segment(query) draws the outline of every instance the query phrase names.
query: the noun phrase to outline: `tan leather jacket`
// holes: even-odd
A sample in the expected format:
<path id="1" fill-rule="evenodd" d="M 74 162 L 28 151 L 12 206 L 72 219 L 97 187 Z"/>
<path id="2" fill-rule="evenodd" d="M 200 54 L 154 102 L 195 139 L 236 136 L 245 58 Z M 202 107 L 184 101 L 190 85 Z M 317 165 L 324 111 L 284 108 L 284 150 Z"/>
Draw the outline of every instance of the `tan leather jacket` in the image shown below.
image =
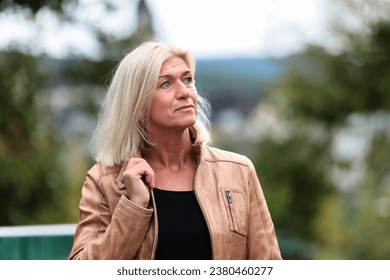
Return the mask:
<path id="1" fill-rule="evenodd" d="M 237 154 L 205 146 L 194 146 L 199 162 L 194 181 L 194 191 L 205 217 L 210 233 L 213 259 L 282 259 L 272 220 L 258 179 L 253 165 L 248 158 Z M 80 203 L 80 220 L 76 230 L 73 247 L 69 259 L 154 259 L 156 250 L 158 231 L 157 213 L 152 191 L 151 203 L 148 209 L 137 206 L 126 197 L 126 190 L 122 180 L 122 176 L 126 163 L 119 166 L 108 168 L 96 163 L 88 172 L 86 180 L 82 189 L 82 197 Z"/>

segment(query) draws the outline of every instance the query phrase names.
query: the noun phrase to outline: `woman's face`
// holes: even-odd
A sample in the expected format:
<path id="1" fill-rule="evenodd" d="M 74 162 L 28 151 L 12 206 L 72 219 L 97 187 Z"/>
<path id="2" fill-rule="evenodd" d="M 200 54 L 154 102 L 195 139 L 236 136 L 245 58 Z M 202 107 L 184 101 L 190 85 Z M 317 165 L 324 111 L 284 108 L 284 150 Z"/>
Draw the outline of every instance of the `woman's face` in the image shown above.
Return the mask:
<path id="1" fill-rule="evenodd" d="M 152 102 L 149 123 L 149 130 L 153 132 L 167 132 L 167 129 L 173 130 L 184 129 L 195 124 L 197 117 L 197 92 L 195 87 L 193 73 L 182 58 L 178 57 L 174 57 L 165 61 L 162 66 L 160 72 L 155 93 Z"/>

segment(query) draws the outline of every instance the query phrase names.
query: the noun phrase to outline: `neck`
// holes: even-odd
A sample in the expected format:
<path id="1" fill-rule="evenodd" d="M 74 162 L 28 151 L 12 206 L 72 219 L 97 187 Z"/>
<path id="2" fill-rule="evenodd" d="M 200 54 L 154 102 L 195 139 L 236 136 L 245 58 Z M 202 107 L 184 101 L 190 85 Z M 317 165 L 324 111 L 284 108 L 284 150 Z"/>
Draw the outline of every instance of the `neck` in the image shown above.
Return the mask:
<path id="1" fill-rule="evenodd" d="M 154 142 L 154 145 L 149 148 L 144 154 L 144 158 L 155 168 L 168 168 L 172 170 L 180 170 L 183 165 L 194 160 L 194 156 L 190 136 L 188 129 L 186 129 L 180 133 L 170 133 L 158 134 L 163 136 L 158 137 L 151 135 Z"/>

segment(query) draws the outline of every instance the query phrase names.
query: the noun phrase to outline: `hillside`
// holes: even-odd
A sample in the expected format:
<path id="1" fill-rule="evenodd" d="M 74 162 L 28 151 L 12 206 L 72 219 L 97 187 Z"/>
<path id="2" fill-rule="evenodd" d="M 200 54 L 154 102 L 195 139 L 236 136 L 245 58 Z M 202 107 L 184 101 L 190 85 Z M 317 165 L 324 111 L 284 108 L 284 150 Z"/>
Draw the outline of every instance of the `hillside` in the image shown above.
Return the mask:
<path id="1" fill-rule="evenodd" d="M 218 91 L 222 89 L 251 91 L 261 88 L 265 83 L 278 79 L 282 73 L 283 69 L 283 64 L 281 60 L 266 58 L 267 59 L 251 58 L 232 58 L 230 59 L 218 59 L 198 60 L 197 63 L 196 80 L 198 89 L 205 92 L 212 91 Z"/>
<path id="2" fill-rule="evenodd" d="M 199 92 L 207 97 L 211 104 L 213 118 L 217 117 L 219 113 L 225 109 L 230 109 L 232 108 L 245 117 L 261 99 L 262 94 L 266 92 L 268 84 L 278 79 L 282 75 L 284 67 L 282 60 L 272 59 L 268 58 L 264 59 L 252 58 L 233 58 L 229 59 L 219 59 L 197 60 L 196 83 Z"/>

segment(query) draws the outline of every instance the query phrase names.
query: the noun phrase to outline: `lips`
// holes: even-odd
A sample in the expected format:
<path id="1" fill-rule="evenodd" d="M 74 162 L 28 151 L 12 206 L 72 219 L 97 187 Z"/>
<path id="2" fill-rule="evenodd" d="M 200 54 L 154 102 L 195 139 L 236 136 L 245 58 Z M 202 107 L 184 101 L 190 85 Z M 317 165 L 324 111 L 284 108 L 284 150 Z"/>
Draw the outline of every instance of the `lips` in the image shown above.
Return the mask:
<path id="1" fill-rule="evenodd" d="M 177 111 L 191 108 L 194 108 L 194 106 L 190 104 L 186 105 L 180 107 L 174 110 Z"/>

